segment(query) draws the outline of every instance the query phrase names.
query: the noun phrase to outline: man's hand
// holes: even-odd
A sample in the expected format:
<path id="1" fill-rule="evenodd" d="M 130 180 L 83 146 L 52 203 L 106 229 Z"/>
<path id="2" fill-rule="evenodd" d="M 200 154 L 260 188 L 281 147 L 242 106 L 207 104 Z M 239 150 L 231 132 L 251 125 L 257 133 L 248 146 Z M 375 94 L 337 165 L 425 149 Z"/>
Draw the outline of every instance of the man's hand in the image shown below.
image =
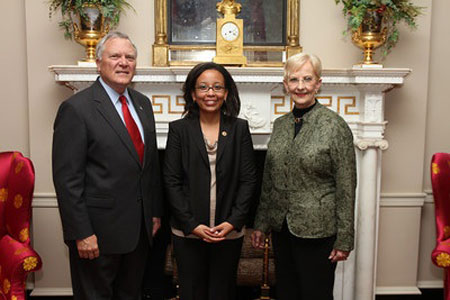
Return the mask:
<path id="1" fill-rule="evenodd" d="M 251 239 L 252 245 L 254 248 L 264 248 L 264 233 L 258 230 L 255 230 L 251 235 Z"/>
<path id="2" fill-rule="evenodd" d="M 329 259 L 334 263 L 338 261 L 343 261 L 347 259 L 350 253 L 350 251 L 343 251 L 335 249 L 334 248 L 330 254 Z"/>
<path id="3" fill-rule="evenodd" d="M 152 235 L 154 237 L 159 229 L 160 229 L 161 225 L 161 218 L 155 217 L 154 217 L 152 219 L 153 224 Z"/>
<path id="4" fill-rule="evenodd" d="M 99 251 L 96 234 L 90 236 L 80 240 L 76 240 L 76 244 L 77 248 L 80 258 L 90 259 L 91 260 L 98 257 L 99 255 Z"/>
<path id="5" fill-rule="evenodd" d="M 219 242 L 225 240 L 225 238 L 223 237 L 219 237 L 216 235 L 211 233 L 211 228 L 205 225 L 201 224 L 199 225 L 191 232 L 201 238 L 204 241 L 210 243 L 214 243 Z"/>

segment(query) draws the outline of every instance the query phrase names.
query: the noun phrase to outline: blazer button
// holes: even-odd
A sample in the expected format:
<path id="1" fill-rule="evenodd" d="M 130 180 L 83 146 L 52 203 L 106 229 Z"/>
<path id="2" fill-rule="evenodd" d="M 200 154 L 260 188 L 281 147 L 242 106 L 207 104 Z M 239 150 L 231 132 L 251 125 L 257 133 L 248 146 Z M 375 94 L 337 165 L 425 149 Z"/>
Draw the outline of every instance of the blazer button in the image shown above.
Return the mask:
<path id="1" fill-rule="evenodd" d="M 138 198 L 137 201 L 138 203 L 142 202 L 142 198 Z"/>

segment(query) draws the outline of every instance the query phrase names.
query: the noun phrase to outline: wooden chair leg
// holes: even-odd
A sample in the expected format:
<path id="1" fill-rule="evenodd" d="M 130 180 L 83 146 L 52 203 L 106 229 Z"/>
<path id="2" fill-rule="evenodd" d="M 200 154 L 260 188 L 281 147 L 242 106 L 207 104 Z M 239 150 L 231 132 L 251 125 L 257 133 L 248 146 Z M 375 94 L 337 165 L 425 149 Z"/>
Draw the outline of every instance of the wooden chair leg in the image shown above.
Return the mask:
<path id="1" fill-rule="evenodd" d="M 263 268 L 263 282 L 260 288 L 261 288 L 261 295 L 259 299 L 257 300 L 272 300 L 270 297 L 269 275 L 269 258 L 270 242 L 269 244 L 270 239 L 269 236 L 266 236 L 264 246 Z"/>

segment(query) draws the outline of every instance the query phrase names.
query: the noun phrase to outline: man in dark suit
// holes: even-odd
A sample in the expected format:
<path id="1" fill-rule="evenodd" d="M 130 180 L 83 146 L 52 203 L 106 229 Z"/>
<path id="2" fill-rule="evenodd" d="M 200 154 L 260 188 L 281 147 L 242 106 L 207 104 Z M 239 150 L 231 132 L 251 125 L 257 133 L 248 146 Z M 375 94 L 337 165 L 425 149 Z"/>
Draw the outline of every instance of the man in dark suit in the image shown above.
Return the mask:
<path id="1" fill-rule="evenodd" d="M 135 73 L 137 50 L 127 35 L 117 32 L 113 32 L 104 37 L 97 47 L 97 68 L 100 76 L 93 85 L 69 98 L 61 104 L 54 125 L 53 150 L 53 177 L 63 228 L 64 239 L 69 248 L 70 261 L 74 299 L 134 299 L 139 299 L 145 263 L 153 237 L 160 226 L 160 217 L 162 213 L 162 201 L 160 187 L 160 173 L 153 112 L 149 99 L 140 93 L 128 87 Z"/>

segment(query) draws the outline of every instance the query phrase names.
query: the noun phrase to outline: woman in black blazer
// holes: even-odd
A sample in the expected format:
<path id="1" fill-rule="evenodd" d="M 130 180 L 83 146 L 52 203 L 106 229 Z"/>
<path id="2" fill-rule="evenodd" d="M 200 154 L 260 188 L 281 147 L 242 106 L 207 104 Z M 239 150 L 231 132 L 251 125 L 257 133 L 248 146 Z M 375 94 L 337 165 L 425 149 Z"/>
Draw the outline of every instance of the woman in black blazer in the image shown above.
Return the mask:
<path id="1" fill-rule="evenodd" d="M 167 195 L 171 206 L 173 242 L 174 252 L 178 266 L 181 300 L 235 300 L 236 273 L 243 239 L 245 223 L 256 185 L 256 174 L 254 162 L 252 141 L 247 122 L 237 117 L 240 109 L 240 101 L 237 88 L 231 76 L 225 68 L 215 63 L 203 63 L 194 67 L 190 72 L 183 87 L 185 103 L 184 118 L 170 123 L 164 166 L 164 178 Z"/>

